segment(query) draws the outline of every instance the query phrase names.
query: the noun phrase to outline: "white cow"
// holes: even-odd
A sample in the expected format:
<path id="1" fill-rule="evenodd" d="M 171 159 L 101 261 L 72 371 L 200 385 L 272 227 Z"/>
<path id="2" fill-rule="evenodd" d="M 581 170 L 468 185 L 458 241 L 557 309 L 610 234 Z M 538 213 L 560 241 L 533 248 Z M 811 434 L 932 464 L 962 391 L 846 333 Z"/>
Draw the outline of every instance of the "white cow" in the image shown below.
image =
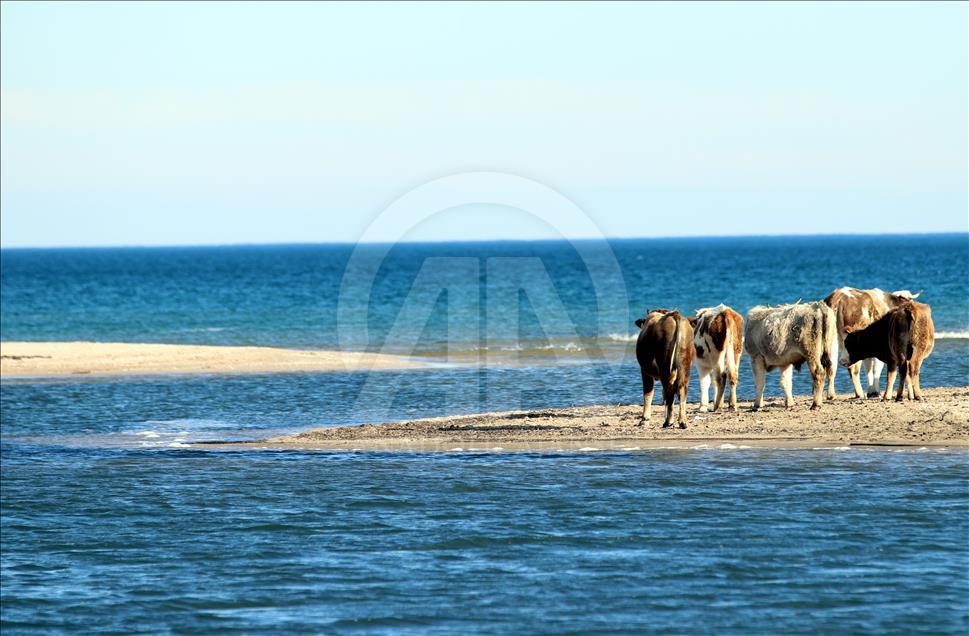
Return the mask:
<path id="1" fill-rule="evenodd" d="M 812 377 L 813 393 L 812 410 L 821 408 L 825 373 L 832 374 L 838 359 L 835 312 L 826 303 L 818 302 L 786 305 L 774 307 L 760 306 L 752 308 L 747 315 L 745 334 L 745 348 L 750 357 L 756 388 L 754 411 L 762 406 L 767 371 L 781 368 L 781 385 L 785 394 L 785 407 L 793 407 L 792 386 L 793 370 L 806 362 Z"/>

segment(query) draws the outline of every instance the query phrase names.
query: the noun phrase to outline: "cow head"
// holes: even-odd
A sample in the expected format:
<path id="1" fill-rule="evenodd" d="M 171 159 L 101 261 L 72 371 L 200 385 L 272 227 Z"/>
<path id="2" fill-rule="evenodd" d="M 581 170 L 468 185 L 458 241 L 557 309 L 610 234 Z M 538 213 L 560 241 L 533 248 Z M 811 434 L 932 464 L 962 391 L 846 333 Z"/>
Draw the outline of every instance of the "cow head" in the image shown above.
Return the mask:
<path id="1" fill-rule="evenodd" d="M 841 366 L 848 367 L 855 362 L 851 360 L 849 349 L 848 340 L 853 334 L 849 333 L 844 335 L 841 339 L 838 356 L 838 361 Z"/>
<path id="2" fill-rule="evenodd" d="M 860 337 L 858 333 L 847 333 L 843 338 L 839 352 L 839 363 L 841 366 L 848 367 L 857 362 L 866 358 L 866 356 L 860 355 L 860 347 L 858 341 Z M 852 350 L 855 350 L 855 355 L 852 355 Z"/>
<path id="3" fill-rule="evenodd" d="M 901 301 L 911 301 L 916 299 L 923 293 L 922 290 L 914 294 L 907 290 L 898 290 L 890 293 L 891 296 L 896 297 L 892 300 L 896 300 L 896 304 Z"/>

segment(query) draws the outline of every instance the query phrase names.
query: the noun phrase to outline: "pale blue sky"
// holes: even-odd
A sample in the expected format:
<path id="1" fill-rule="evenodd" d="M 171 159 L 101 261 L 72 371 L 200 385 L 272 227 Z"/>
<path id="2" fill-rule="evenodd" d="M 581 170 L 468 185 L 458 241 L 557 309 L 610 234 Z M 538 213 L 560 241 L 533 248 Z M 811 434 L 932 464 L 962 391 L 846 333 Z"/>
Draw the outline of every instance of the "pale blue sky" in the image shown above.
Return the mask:
<path id="1" fill-rule="evenodd" d="M 0 133 L 0 242 L 3 246 L 106 245 L 355 241 L 387 204 L 435 178 L 476 170 L 504 172 L 536 180 L 571 198 L 607 236 L 967 231 L 969 80 L 969 16 L 966 3 L 680 4 L 79 4 L 3 3 Z M 556 233 L 525 214 L 478 205 L 442 213 L 404 234 L 411 239 L 545 238 Z M 408 230 L 386 224 L 367 236 L 393 237 Z"/>

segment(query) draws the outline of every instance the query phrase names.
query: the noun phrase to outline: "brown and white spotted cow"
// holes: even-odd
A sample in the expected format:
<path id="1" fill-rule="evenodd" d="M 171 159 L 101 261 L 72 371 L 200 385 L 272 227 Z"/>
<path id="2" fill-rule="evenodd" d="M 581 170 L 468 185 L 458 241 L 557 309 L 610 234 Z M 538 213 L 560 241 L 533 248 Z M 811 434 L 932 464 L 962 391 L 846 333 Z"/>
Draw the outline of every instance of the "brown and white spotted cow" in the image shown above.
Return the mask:
<path id="1" fill-rule="evenodd" d="M 693 331 L 689 320 L 674 310 L 657 309 L 649 312 L 645 318 L 637 319 L 636 324 L 640 329 L 636 347 L 636 357 L 641 369 L 643 388 L 643 412 L 640 424 L 649 422 L 654 391 L 654 379 L 659 379 L 663 389 L 663 397 L 666 407 L 666 415 L 663 428 L 672 426 L 672 415 L 674 399 L 679 396 L 679 428 L 686 428 L 686 401 L 691 367 L 694 358 Z"/>
<path id="2" fill-rule="evenodd" d="M 912 301 L 901 304 L 865 328 L 846 335 L 840 358 L 841 365 L 848 366 L 866 358 L 876 358 L 888 365 L 886 388 L 883 399 L 889 399 L 894 383 L 896 372 L 900 370 L 900 378 L 896 401 L 902 401 L 907 378 L 909 399 L 923 400 L 920 383 L 921 364 L 931 353 L 934 347 L 934 326 L 929 305 Z"/>
<path id="3" fill-rule="evenodd" d="M 847 287 L 843 287 L 833 291 L 823 301 L 835 311 L 838 322 L 839 345 L 843 348 L 844 337 L 848 334 L 865 328 L 898 306 L 919 296 L 921 292 L 914 294 L 905 289 L 889 293 L 877 288 L 865 290 Z M 884 365 L 876 356 L 853 363 L 848 369 L 856 397 L 860 398 L 864 397 L 860 380 L 861 370 L 864 365 L 867 384 L 867 397 L 875 397 L 879 395 L 880 376 Z M 836 369 L 828 378 L 828 399 L 833 399 Z"/>
<path id="4" fill-rule="evenodd" d="M 753 409 L 758 410 L 762 405 L 767 372 L 777 368 L 781 369 L 781 385 L 785 394 L 785 407 L 793 407 L 792 386 L 793 368 L 799 369 L 806 362 L 812 377 L 813 393 L 812 410 L 820 408 L 823 394 L 825 373 L 832 373 L 837 360 L 836 341 L 836 317 L 832 309 L 822 301 L 773 307 L 760 306 L 752 308 L 747 315 L 745 331 L 745 349 L 749 355 L 754 375 L 756 392 Z"/>
<path id="5" fill-rule="evenodd" d="M 694 327 L 694 342 L 696 354 L 696 363 L 700 385 L 701 412 L 706 412 L 709 408 L 709 390 L 712 382 L 714 393 L 713 411 L 719 410 L 722 405 L 727 382 L 730 383 L 729 407 L 731 411 L 736 411 L 737 399 L 738 370 L 743 348 L 743 319 L 741 315 L 729 307 L 721 304 L 715 307 L 697 309 L 695 318 L 689 319 Z"/>

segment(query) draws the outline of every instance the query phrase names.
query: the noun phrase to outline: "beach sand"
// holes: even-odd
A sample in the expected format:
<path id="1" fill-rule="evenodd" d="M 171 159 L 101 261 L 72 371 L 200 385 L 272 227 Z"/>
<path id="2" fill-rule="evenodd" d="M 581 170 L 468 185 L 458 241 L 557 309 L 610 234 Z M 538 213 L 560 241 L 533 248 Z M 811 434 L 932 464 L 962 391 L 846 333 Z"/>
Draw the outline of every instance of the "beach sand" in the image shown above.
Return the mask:
<path id="1" fill-rule="evenodd" d="M 2 342 L 0 346 L 0 377 L 108 375 L 183 373 L 246 373 L 314 371 L 382 370 L 412 368 L 423 365 L 408 358 L 382 354 L 320 350 L 302 350 L 264 347 L 82 342 Z"/>
<path id="2" fill-rule="evenodd" d="M 818 411 L 809 411 L 809 397 L 801 396 L 792 410 L 784 409 L 782 399 L 771 400 L 763 410 L 753 413 L 750 402 L 741 402 L 738 412 L 700 413 L 697 404 L 690 404 L 688 429 L 662 428 L 662 409 L 654 408 L 652 422 L 639 427 L 640 405 L 596 406 L 456 416 L 391 423 L 320 428 L 257 442 L 213 445 L 232 448 L 362 450 L 539 450 L 626 449 L 666 446 L 694 447 L 705 444 L 728 447 L 744 445 L 782 447 L 841 447 L 852 445 L 944 446 L 969 447 L 969 387 L 926 389 L 924 402 L 895 403 L 872 399 L 860 400 L 841 395 Z"/>

